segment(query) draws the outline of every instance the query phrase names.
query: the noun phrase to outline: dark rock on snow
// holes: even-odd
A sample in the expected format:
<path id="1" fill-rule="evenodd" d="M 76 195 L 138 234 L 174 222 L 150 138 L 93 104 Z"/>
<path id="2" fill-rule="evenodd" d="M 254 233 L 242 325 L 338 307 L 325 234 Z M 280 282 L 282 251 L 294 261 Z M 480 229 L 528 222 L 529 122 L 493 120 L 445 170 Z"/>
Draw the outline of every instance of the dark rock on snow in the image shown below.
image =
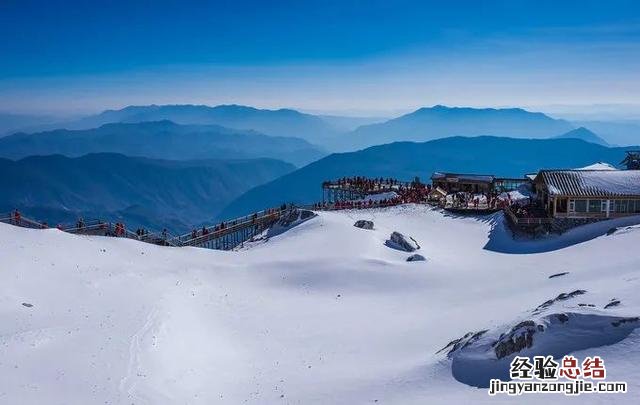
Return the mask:
<path id="1" fill-rule="evenodd" d="M 386 245 L 390 247 L 408 252 L 412 252 L 416 250 L 420 249 L 420 247 L 416 240 L 411 237 L 406 236 L 398 232 L 394 232 L 390 235 L 390 239 L 386 240 Z"/>
<path id="2" fill-rule="evenodd" d="M 621 304 L 621 301 L 616 299 L 612 299 L 609 303 L 604 306 L 604 309 L 609 309 L 607 308 L 615 307 Z"/>
<path id="3" fill-rule="evenodd" d="M 553 274 L 548 277 L 549 279 L 558 277 L 563 276 L 569 274 L 569 272 L 563 272 L 559 273 Z"/>
<path id="4" fill-rule="evenodd" d="M 533 343 L 533 336 L 537 331 L 536 325 L 534 321 L 528 320 L 529 321 L 524 321 L 514 326 L 508 334 L 500 337 L 493 345 L 496 356 L 499 359 L 520 351 L 525 348 L 530 348 Z"/>
<path id="5" fill-rule="evenodd" d="M 538 312 L 552 305 L 556 302 L 567 300 L 579 295 L 583 295 L 588 291 L 584 290 L 576 290 L 569 293 L 563 293 L 559 294 L 556 298 L 546 301 L 537 307 L 533 312 Z"/>
<path id="6" fill-rule="evenodd" d="M 425 257 L 419 254 L 413 254 L 406 259 L 406 261 L 410 262 L 417 261 L 425 261 L 426 259 Z"/>
<path id="7" fill-rule="evenodd" d="M 371 230 L 374 228 L 374 224 L 373 221 L 363 220 L 359 220 L 354 223 L 354 226 L 362 229 Z"/>
<path id="8" fill-rule="evenodd" d="M 632 317 L 628 318 L 624 318 L 611 322 L 612 326 L 617 327 L 626 323 L 637 322 L 639 322 L 640 321 L 640 317 Z"/>
<path id="9" fill-rule="evenodd" d="M 451 356 L 456 350 L 462 349 L 468 346 L 477 340 L 489 330 L 484 329 L 477 332 L 469 332 L 462 337 L 454 340 L 450 342 L 436 353 L 437 354 L 446 350 L 450 349 L 447 354 L 447 356 Z"/>

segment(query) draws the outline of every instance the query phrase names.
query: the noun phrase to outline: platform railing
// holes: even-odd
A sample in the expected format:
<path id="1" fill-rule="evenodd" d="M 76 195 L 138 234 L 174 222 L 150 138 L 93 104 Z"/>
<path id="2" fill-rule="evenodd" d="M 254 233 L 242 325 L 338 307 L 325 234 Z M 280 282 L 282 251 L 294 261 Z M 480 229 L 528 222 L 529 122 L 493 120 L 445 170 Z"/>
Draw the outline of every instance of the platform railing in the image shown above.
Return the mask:
<path id="1" fill-rule="evenodd" d="M 519 225 L 523 225 L 527 226 L 532 225 L 541 225 L 553 223 L 553 219 L 547 216 L 543 217 L 520 217 L 516 215 L 510 207 L 504 207 L 503 211 L 504 211 L 507 216 L 514 224 Z"/>

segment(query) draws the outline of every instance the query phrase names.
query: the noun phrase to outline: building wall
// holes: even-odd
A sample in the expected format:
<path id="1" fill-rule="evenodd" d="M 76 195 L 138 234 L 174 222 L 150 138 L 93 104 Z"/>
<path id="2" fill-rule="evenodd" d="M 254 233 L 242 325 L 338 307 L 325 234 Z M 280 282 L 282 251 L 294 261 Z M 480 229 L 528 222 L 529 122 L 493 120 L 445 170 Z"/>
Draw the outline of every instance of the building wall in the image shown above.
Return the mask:
<path id="1" fill-rule="evenodd" d="M 633 198 L 614 198 L 610 199 L 598 198 L 591 198 L 568 196 L 557 196 L 550 200 L 550 207 L 553 211 L 552 215 L 556 218 L 613 218 L 634 215 L 640 215 L 640 196 Z M 560 212 L 558 208 L 561 204 L 560 199 L 566 199 L 567 212 Z"/>

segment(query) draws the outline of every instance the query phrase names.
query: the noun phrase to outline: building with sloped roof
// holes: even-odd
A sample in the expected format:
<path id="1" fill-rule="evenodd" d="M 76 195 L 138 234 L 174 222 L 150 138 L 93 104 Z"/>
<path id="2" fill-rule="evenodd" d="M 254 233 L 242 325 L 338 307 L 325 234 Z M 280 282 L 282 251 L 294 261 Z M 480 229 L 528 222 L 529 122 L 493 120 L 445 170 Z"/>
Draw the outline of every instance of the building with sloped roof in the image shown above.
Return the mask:
<path id="1" fill-rule="evenodd" d="M 491 175 L 477 174 L 464 174 L 454 173 L 434 172 L 431 177 L 432 183 L 434 188 L 440 188 L 448 193 L 463 192 L 488 194 L 492 190 L 495 176 Z"/>
<path id="2" fill-rule="evenodd" d="M 538 201 L 552 218 L 607 218 L 634 215 L 640 215 L 640 170 L 541 170 L 534 180 Z"/>

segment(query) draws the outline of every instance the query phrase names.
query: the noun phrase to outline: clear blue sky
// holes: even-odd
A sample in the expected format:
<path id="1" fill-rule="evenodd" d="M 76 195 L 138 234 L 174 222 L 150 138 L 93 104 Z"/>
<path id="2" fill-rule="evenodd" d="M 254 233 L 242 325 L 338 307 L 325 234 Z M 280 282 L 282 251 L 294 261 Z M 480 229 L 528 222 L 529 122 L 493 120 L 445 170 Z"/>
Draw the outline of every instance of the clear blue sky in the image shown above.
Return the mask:
<path id="1" fill-rule="evenodd" d="M 294 107 L 311 110 L 371 112 L 408 109 L 427 104 L 486 105 L 521 105 L 634 103 L 640 91 L 640 1 L 583 1 L 283 1 L 56 1 L 0 0 L 0 109 L 12 111 L 88 111 L 134 104 L 161 103 L 239 103 L 270 107 Z"/>

